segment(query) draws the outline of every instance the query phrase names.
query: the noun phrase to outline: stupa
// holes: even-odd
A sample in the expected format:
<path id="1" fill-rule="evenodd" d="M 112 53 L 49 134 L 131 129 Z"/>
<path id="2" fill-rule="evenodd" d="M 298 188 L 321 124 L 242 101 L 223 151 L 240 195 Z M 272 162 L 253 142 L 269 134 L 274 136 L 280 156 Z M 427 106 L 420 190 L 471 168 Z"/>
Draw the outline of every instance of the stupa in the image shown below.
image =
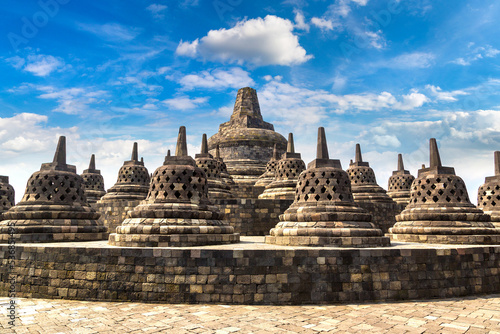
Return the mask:
<path id="1" fill-rule="evenodd" d="M 15 202 L 15 193 L 14 189 L 9 183 L 9 177 L 7 176 L 0 176 L 0 214 L 6 211 L 15 205 L 14 200 Z"/>
<path id="2" fill-rule="evenodd" d="M 401 211 L 409 203 L 410 197 L 410 191 L 412 183 L 415 178 L 409 171 L 404 169 L 402 154 L 398 154 L 398 169 L 394 171 L 388 181 L 388 189 L 387 194 L 401 207 Z"/>
<path id="3" fill-rule="evenodd" d="M 109 238 L 109 244 L 119 246 L 149 247 L 178 246 L 182 247 L 215 244 L 223 244 L 239 242 L 239 234 L 234 233 L 234 228 L 223 221 L 223 214 L 208 200 L 208 190 L 206 174 L 203 170 L 197 167 L 194 159 L 187 155 L 186 130 L 182 125 L 179 131 L 175 156 L 166 157 L 163 165 L 155 170 L 146 200 L 136 207 L 116 230 L 116 234 L 111 234 Z"/>
<path id="4" fill-rule="evenodd" d="M 492 223 L 496 228 L 500 228 L 500 151 L 495 151 L 494 154 L 495 176 L 485 177 L 485 183 L 479 187 L 478 192 L 478 207 L 491 216 Z"/>
<path id="5" fill-rule="evenodd" d="M 268 162 L 266 166 L 266 170 L 264 174 L 261 175 L 255 184 L 255 186 L 262 186 L 264 187 L 273 182 L 276 177 L 276 169 L 279 159 L 279 157 L 277 151 L 276 144 L 275 144 L 272 157 Z"/>
<path id="6" fill-rule="evenodd" d="M 100 171 L 96 169 L 95 164 L 95 156 L 96 155 L 92 154 L 88 169 L 84 170 L 81 175 L 84 181 L 84 188 L 88 203 L 93 204 L 97 202 L 100 198 L 106 194 L 104 186 L 104 181 Z"/>
<path id="7" fill-rule="evenodd" d="M 231 175 L 227 172 L 227 167 L 224 161 L 220 156 L 220 152 L 219 145 L 216 145 L 216 151 L 215 160 L 217 161 L 218 165 L 219 172 L 221 176 L 221 180 L 225 183 L 232 189 L 232 188 L 235 184 L 235 183 Z"/>
<path id="8" fill-rule="evenodd" d="M 329 158 L 324 128 L 320 127 L 318 131 L 317 158 L 309 163 L 307 170 L 300 174 L 294 203 L 280 216 L 280 222 L 270 232 L 270 236 L 266 236 L 266 243 L 285 245 L 362 247 L 386 246 L 390 245 L 389 238 L 383 236 L 383 232 L 371 223 L 371 215 L 355 204 L 351 191 L 351 185 L 348 174 L 342 169 L 340 161 Z"/>
<path id="9" fill-rule="evenodd" d="M 295 153 L 293 137 L 293 133 L 289 133 L 288 139 L 287 150 L 278 162 L 276 167 L 275 178 L 271 183 L 266 186 L 264 192 L 257 198 L 262 199 L 289 199 L 293 200 L 295 197 L 295 190 L 298 178 L 301 172 L 306 169 L 305 163 L 301 158 L 300 153 Z"/>
<path id="10" fill-rule="evenodd" d="M 353 197 L 355 202 L 360 206 L 372 214 L 373 223 L 385 233 L 388 229 L 394 225 L 395 221 L 395 215 L 400 212 L 395 202 L 389 197 L 384 189 L 377 184 L 375 174 L 368 162 L 363 161 L 361 151 L 360 145 L 356 143 L 355 162 L 351 161 L 347 172 L 350 177 Z"/>
<path id="11" fill-rule="evenodd" d="M 3 213 L 3 219 L 0 223 L 0 241 L 5 241 L 9 239 L 9 226 L 14 226 L 14 231 L 13 237 L 16 242 L 25 243 L 82 241 L 104 240 L 108 236 L 106 227 L 98 222 L 99 214 L 88 205 L 83 188 L 83 180 L 81 176 L 77 175 L 75 166 L 66 164 L 66 138 L 61 135 L 52 163 L 45 163 L 41 165 L 40 171 L 34 173 L 28 180 L 24 196 L 18 204 Z"/>
<path id="12" fill-rule="evenodd" d="M 413 183 L 410 195 L 410 202 L 402 212 L 396 218 L 397 222 L 390 231 L 392 240 L 397 241 L 428 243 L 457 244 L 500 244 L 500 229 L 494 228 L 489 215 L 484 214 L 482 210 L 477 208 L 470 202 L 464 181 L 456 175 L 453 167 L 442 167 L 436 139 L 430 138 L 430 167 L 420 169 L 417 177 Z"/>
<path id="13" fill-rule="evenodd" d="M 209 152 L 208 154 L 207 137 L 205 133 L 202 137 L 201 153 L 195 155 L 195 159 L 197 167 L 201 168 L 205 173 L 208 181 L 208 189 L 209 199 L 234 198 L 229 186 L 221 179 L 220 171 L 221 173 L 221 167 L 219 161 L 213 158 L 213 157 Z"/>
<path id="14" fill-rule="evenodd" d="M 131 210 L 140 203 L 140 201 L 145 199 L 148 193 L 150 179 L 150 175 L 147 169 L 144 165 L 143 159 L 138 160 L 138 145 L 134 141 L 131 160 L 124 162 L 118 173 L 117 181 L 100 200 L 95 203 L 95 207 L 101 214 L 101 220 L 112 232 L 126 218 L 127 211 Z"/>
<path id="15" fill-rule="evenodd" d="M 284 137 L 275 131 L 273 125 L 263 120 L 261 113 L 256 90 L 248 87 L 238 90 L 233 112 L 229 121 L 220 125 L 218 133 L 209 138 L 208 145 L 210 153 L 215 154 L 216 146 L 220 145 L 220 154 L 227 166 L 227 169 L 235 181 L 235 187 L 231 188 L 239 198 L 256 198 L 258 193 L 254 192 L 254 185 L 260 175 L 264 174 L 266 165 L 272 156 L 275 143 L 280 156 L 285 151 L 286 141 Z"/>

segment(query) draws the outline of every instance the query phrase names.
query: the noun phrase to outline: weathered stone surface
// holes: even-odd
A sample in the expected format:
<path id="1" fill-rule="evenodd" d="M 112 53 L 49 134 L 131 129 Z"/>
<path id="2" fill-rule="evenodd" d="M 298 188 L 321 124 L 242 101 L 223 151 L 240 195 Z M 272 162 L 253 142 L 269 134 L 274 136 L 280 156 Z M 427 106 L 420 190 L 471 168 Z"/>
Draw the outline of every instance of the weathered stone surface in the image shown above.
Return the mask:
<path id="1" fill-rule="evenodd" d="M 97 221 L 100 215 L 88 206 L 83 187 L 83 180 L 81 176 L 77 175 L 75 166 L 66 164 L 66 137 L 60 136 L 53 162 L 42 164 L 40 171 L 33 173 L 27 183 L 25 193 L 21 201 L 15 206 L 3 213 L 3 219 L 0 223 L 0 241 L 6 241 L 12 239 L 18 242 L 50 242 L 102 240 L 107 237 L 107 229 Z"/>
<path id="2" fill-rule="evenodd" d="M 395 215 L 400 212 L 397 203 L 390 198 L 384 189 L 377 184 L 375 174 L 368 162 L 363 161 L 361 152 L 360 145 L 356 144 L 355 162 L 351 162 L 347 171 L 351 181 L 352 193 L 355 202 L 361 206 L 366 203 L 365 207 L 372 216 L 374 224 L 385 233 L 388 229 L 394 225 L 395 221 Z M 385 211 L 385 214 L 381 215 L 380 213 Z"/>
<path id="3" fill-rule="evenodd" d="M 286 146 L 286 141 L 284 137 L 275 131 L 273 125 L 264 121 L 262 117 L 256 91 L 248 87 L 238 89 L 234 110 L 229 122 L 221 124 L 219 128 L 219 132 L 208 139 L 208 149 L 214 155 L 218 144 L 220 148 L 220 154 L 227 166 L 227 169 L 235 181 L 235 187 L 232 188 L 235 193 L 247 198 L 251 198 L 253 192 L 250 193 L 238 190 L 239 187 L 253 186 L 260 175 L 264 174 L 266 164 L 272 156 L 274 144 L 277 145 L 278 154 L 282 154 L 285 150 Z"/>
<path id="4" fill-rule="evenodd" d="M 478 192 L 478 199 L 477 197 L 478 207 L 480 208 L 486 213 L 490 215 L 493 224 L 496 228 L 500 228 L 500 151 L 494 151 L 494 156 L 495 176 L 485 177 L 485 183 L 479 187 Z"/>
<path id="5" fill-rule="evenodd" d="M 388 189 L 387 194 L 397 203 L 403 205 L 403 209 L 409 202 L 410 198 L 410 191 L 412 183 L 415 178 L 409 171 L 404 169 L 402 154 L 398 154 L 398 170 L 394 171 L 388 181 Z"/>
<path id="6" fill-rule="evenodd" d="M 274 146 L 273 155 L 266 165 L 266 169 L 265 173 L 260 176 L 255 184 L 255 186 L 260 187 L 264 187 L 268 185 L 274 181 L 276 177 L 276 170 L 279 160 L 276 143 Z"/>
<path id="7" fill-rule="evenodd" d="M 290 133 L 288 138 L 287 151 L 283 154 L 281 158 L 277 163 L 275 169 L 275 179 L 269 184 L 265 188 L 264 192 L 259 195 L 259 199 L 286 199 L 293 200 L 295 197 L 295 188 L 300 174 L 305 168 L 305 164 L 301 157 L 300 153 L 295 153 L 293 137 L 293 133 Z"/>
<path id="8" fill-rule="evenodd" d="M 471 244 L 500 244 L 500 229 L 495 229 L 491 222 L 491 218 L 473 205 L 469 199 L 465 184 L 461 178 L 455 175 L 454 167 L 442 167 L 436 141 L 433 137 L 430 141 L 430 167 L 419 169 L 417 178 L 412 185 L 410 202 L 405 209 L 396 218 L 397 222 L 390 231 L 392 240 L 399 241 L 430 243 Z"/>
<path id="9" fill-rule="evenodd" d="M 15 202 L 15 193 L 14 189 L 9 183 L 9 177 L 7 176 L 0 176 L 0 216 L 1 218 L 1 213 L 5 212 L 13 206 L 15 205 L 14 200 Z"/>
<path id="10" fill-rule="evenodd" d="M 346 172 L 342 170 L 340 160 L 329 160 L 324 131 L 324 128 L 318 128 L 318 144 L 317 158 L 308 165 L 308 169 L 300 174 L 296 188 L 296 195 L 293 203 L 280 217 L 280 222 L 270 232 L 270 236 L 266 236 L 266 243 L 273 243 L 283 245 L 318 246 L 366 247 L 383 246 L 389 246 L 389 238 L 383 236 L 383 232 L 371 223 L 371 215 L 356 205 L 353 199 L 349 177 Z"/>
<path id="11" fill-rule="evenodd" d="M 96 169 L 95 164 L 95 156 L 96 155 L 92 154 L 88 169 L 84 170 L 81 175 L 84 181 L 84 190 L 87 198 L 87 202 L 90 204 L 96 203 L 100 198 L 106 194 L 104 186 L 104 181 L 100 171 Z"/>
<path id="12" fill-rule="evenodd" d="M 180 127 L 176 151 L 177 156 L 166 156 L 163 165 L 156 169 L 153 175 L 147 198 L 133 210 L 129 212 L 128 217 L 116 229 L 116 233 L 110 235 L 109 240 L 110 245 L 139 247 L 194 246 L 200 245 L 233 243 L 239 241 L 239 234 L 234 233 L 234 228 L 222 220 L 223 216 L 211 202 L 208 198 L 207 178 L 205 172 L 196 166 L 194 159 L 187 155 L 186 134 L 185 127 Z"/>

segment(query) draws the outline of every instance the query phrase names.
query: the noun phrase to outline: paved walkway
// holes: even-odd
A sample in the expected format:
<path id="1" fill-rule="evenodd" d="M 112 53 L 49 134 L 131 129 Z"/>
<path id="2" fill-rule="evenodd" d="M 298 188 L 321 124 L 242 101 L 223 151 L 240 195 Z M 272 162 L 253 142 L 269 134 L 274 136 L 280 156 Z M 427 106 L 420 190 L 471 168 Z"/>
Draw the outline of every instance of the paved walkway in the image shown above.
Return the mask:
<path id="1" fill-rule="evenodd" d="M 493 295 L 458 299 L 436 300 L 320 306 L 299 306 L 189 305 L 155 304 L 108 302 L 93 302 L 41 299 L 19 299 L 18 316 L 15 327 L 8 326 L 7 309 L 9 299 L 0 297 L 0 333 L 7 333 L 162 333 L 310 333 L 496 333 L 500 334 L 500 295 Z"/>

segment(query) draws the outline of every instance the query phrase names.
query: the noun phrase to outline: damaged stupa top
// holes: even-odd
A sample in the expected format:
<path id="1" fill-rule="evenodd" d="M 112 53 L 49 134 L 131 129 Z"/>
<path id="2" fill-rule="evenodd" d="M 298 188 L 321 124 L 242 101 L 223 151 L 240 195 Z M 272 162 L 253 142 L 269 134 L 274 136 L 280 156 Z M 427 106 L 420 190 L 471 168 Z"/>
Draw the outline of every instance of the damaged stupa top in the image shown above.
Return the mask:
<path id="1" fill-rule="evenodd" d="M 403 159 L 402 154 L 398 154 L 398 170 L 394 171 L 388 181 L 388 189 L 387 193 L 396 203 L 405 205 L 409 202 L 411 185 L 415 178 L 409 171 L 404 169 Z"/>
<path id="2" fill-rule="evenodd" d="M 197 167 L 194 159 L 187 155 L 186 128 L 180 126 L 175 156 L 166 157 L 163 165 L 157 168 L 153 174 L 147 198 L 131 211 L 128 216 L 116 230 L 116 234 L 111 234 L 109 240 L 110 245 L 143 247 L 182 246 L 190 246 L 233 243 L 239 241 L 239 234 L 234 234 L 234 228 L 223 220 L 223 215 L 209 200 L 206 174 L 203 170 Z"/>
<path id="3" fill-rule="evenodd" d="M 97 170 L 95 166 L 95 156 L 93 153 L 89 164 L 89 168 L 83 171 L 82 175 L 81 175 L 84 181 L 84 188 L 86 195 L 88 203 L 94 203 L 98 201 L 102 196 L 106 194 L 103 177 L 100 172 L 100 170 Z"/>
<path id="4" fill-rule="evenodd" d="M 41 242 L 101 240 L 107 237 L 106 228 L 97 221 L 100 215 L 88 206 L 83 186 L 83 180 L 81 176 L 77 175 L 75 166 L 66 164 L 66 137 L 60 136 L 53 162 L 42 164 L 40 171 L 33 173 L 27 183 L 25 193 L 21 201 L 15 206 L 3 213 L 3 220 L 0 224 L 0 240 L 8 240 L 7 226 L 12 225 L 17 227 L 14 237 L 18 242 Z"/>
<path id="5" fill-rule="evenodd" d="M 256 90 L 249 87 L 245 87 L 238 90 L 233 112 L 229 121 L 220 125 L 218 133 L 209 138 L 208 143 L 209 150 L 214 153 L 217 145 L 220 145 L 220 153 L 226 164 L 229 172 L 233 177 L 237 185 L 243 187 L 253 187 L 258 177 L 264 173 L 266 164 L 272 156 L 274 144 L 277 145 L 278 154 L 280 155 L 285 151 L 286 145 L 286 141 L 284 137 L 275 131 L 273 125 L 264 121 L 260 109 Z M 240 191 L 240 195 L 245 197 L 249 196 L 249 191 L 246 189 Z"/>
<path id="6" fill-rule="evenodd" d="M 402 212 L 395 217 L 397 222 L 391 230 L 391 238 L 396 241 L 455 244 L 500 244 L 500 229 L 495 229 L 491 222 L 490 216 L 485 214 L 470 202 L 464 181 L 455 174 L 454 168 L 442 166 L 436 141 L 431 137 L 430 144 L 430 167 L 420 169 L 417 177 L 413 183 L 410 195 L 410 202 Z"/>
<path id="7" fill-rule="evenodd" d="M 289 133 L 287 148 L 287 152 L 284 153 L 277 164 L 275 174 L 275 179 L 269 184 L 265 188 L 264 192 L 259 195 L 259 199 L 289 199 L 293 200 L 295 196 L 295 187 L 300 174 L 306 167 L 304 162 L 301 158 L 301 153 L 295 153 L 293 134 Z"/>
<path id="8" fill-rule="evenodd" d="M 486 213 L 490 215 L 492 220 L 493 225 L 500 229 L 500 151 L 494 151 L 494 168 L 495 176 L 485 177 L 485 183 L 479 187 L 478 192 L 478 207 L 482 209 Z"/>
<path id="9" fill-rule="evenodd" d="M 383 236 L 383 232 L 371 223 L 371 215 L 355 204 L 351 191 L 351 185 L 347 173 L 342 169 L 340 161 L 329 159 L 324 127 L 319 127 L 318 132 L 317 156 L 315 160 L 308 164 L 308 169 L 300 174 L 296 188 L 296 192 L 293 204 L 280 217 L 280 222 L 270 232 L 270 236 L 266 236 L 266 243 L 285 245 L 361 247 L 389 246 L 389 238 Z"/>
<path id="10" fill-rule="evenodd" d="M 138 160 L 138 145 L 134 141 L 131 160 L 124 162 L 118 173 L 117 181 L 100 200 L 105 201 L 120 199 L 127 200 L 142 200 L 147 196 L 150 180 L 150 175 L 142 160 Z"/>

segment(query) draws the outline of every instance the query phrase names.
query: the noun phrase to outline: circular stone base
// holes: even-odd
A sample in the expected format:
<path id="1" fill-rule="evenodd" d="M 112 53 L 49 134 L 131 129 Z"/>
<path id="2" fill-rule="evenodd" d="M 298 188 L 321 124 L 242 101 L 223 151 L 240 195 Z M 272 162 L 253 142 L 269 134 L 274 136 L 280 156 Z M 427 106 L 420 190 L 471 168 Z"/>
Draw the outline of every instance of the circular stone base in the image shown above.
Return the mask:
<path id="1" fill-rule="evenodd" d="M 109 235 L 109 240 L 108 244 L 113 246 L 128 247 L 185 247 L 209 245 L 228 244 L 240 242 L 240 237 L 239 233 L 234 233 L 232 234 L 173 234 L 169 235 L 155 234 L 113 234 Z"/>
<path id="2" fill-rule="evenodd" d="M 390 239 L 387 237 L 329 237 L 307 236 L 265 236 L 265 243 L 288 246 L 327 246 L 350 247 L 360 248 L 375 247 L 383 247 L 390 246 Z"/>
<path id="3" fill-rule="evenodd" d="M 500 244 L 500 235 L 450 235 L 437 235 L 415 234 L 393 234 L 389 233 L 388 235 L 392 241 L 401 242 L 425 243 L 436 244 L 466 244 L 489 245 L 495 245 Z"/>
<path id="4" fill-rule="evenodd" d="M 6 242 L 13 239 L 16 243 L 41 243 L 64 242 L 94 241 L 107 240 L 110 233 L 105 232 L 91 233 L 59 233 L 55 233 L 42 233 L 20 234 L 15 234 L 11 235 L 5 234 L 0 234 L 0 242 Z"/>

